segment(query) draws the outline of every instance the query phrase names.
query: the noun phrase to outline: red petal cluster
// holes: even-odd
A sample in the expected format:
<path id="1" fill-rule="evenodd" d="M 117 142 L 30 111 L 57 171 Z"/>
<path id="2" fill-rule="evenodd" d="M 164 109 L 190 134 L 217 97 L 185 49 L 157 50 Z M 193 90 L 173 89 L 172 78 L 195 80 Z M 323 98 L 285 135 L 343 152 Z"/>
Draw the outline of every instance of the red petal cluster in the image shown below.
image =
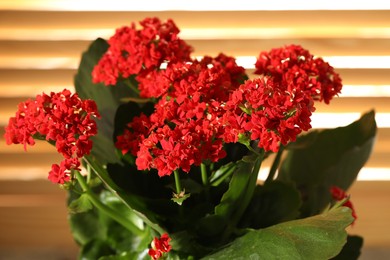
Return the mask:
<path id="1" fill-rule="evenodd" d="M 279 143 L 285 145 L 291 141 L 295 141 L 298 134 L 311 128 L 310 121 L 310 117 L 314 108 L 312 98 L 304 92 L 297 88 L 292 89 L 287 85 L 283 85 L 279 82 L 266 76 L 265 77 L 247 81 L 231 94 L 231 98 L 225 107 L 226 111 L 224 117 L 226 124 L 225 142 L 236 142 L 238 138 L 238 134 L 249 135 L 251 140 L 259 140 L 258 146 L 262 148 L 266 151 L 270 150 L 276 152 L 279 148 Z"/>
<path id="2" fill-rule="evenodd" d="M 344 199 L 349 197 L 344 190 L 336 186 L 332 186 L 330 189 L 331 194 L 333 199 L 337 201 L 340 201 Z M 352 211 L 352 216 L 353 216 L 355 220 L 353 221 L 355 222 L 357 218 L 357 215 L 353 205 L 349 198 L 343 205 L 344 206 L 349 207 Z"/>
<path id="3" fill-rule="evenodd" d="M 141 97 L 153 98 L 157 100 L 154 113 L 149 116 L 142 115 L 134 118 L 122 135 L 118 136 L 116 146 L 125 153 L 129 151 L 136 157 L 136 163 L 139 170 L 157 169 L 160 176 L 169 175 L 179 168 L 188 173 L 192 164 L 197 166 L 206 161 L 216 162 L 227 155 L 222 146 L 227 143 L 249 140 L 258 141 L 258 146 L 266 151 L 278 151 L 280 144 L 284 145 L 296 140 L 297 135 L 311 128 L 310 117 L 315 109 L 313 101 L 318 100 L 328 103 L 332 97 L 341 91 L 341 80 L 332 67 L 319 58 L 315 58 L 306 50 L 299 46 L 292 45 L 283 48 L 275 49 L 268 53 L 261 53 L 256 64 L 256 73 L 261 75 L 258 79 L 244 81 L 246 77 L 244 69 L 236 64 L 234 58 L 221 54 L 217 58 L 205 57 L 199 61 L 180 60 L 168 62 L 165 70 L 155 69 L 144 78 L 142 72 L 138 78 Z"/>
<path id="4" fill-rule="evenodd" d="M 292 86 L 303 90 L 306 92 L 310 93 L 314 100 L 324 101 L 327 104 L 336 95 L 340 93 L 342 86 L 341 79 L 332 66 L 331 66 L 321 58 L 315 58 L 308 51 L 297 45 L 291 45 L 281 48 L 277 48 L 273 49 L 269 52 L 261 52 L 255 65 L 256 69 L 255 74 L 272 76 L 275 81 L 279 81 L 283 84 L 292 84 Z"/>
<path id="5" fill-rule="evenodd" d="M 190 60 L 191 47 L 178 37 L 179 30 L 173 21 L 169 20 L 164 23 L 157 18 L 147 18 L 140 22 L 142 29 L 137 29 L 134 23 L 130 26 L 125 26 L 116 30 L 116 33 L 108 40 L 109 48 L 95 67 L 92 73 L 93 83 L 104 82 L 105 85 L 116 85 L 118 78 L 127 78 L 132 75 L 137 75 L 138 78 L 148 78 L 148 74 L 154 70 L 159 68 L 163 62 L 179 60 Z"/>
<path id="6" fill-rule="evenodd" d="M 8 126 L 5 129 L 5 137 L 8 144 L 24 144 L 25 150 L 27 145 L 35 145 L 34 138 L 44 138 L 50 142 L 55 143 L 58 152 L 62 154 L 65 159 L 60 165 L 54 164 L 48 178 L 53 182 L 62 184 L 70 180 L 69 170 L 74 169 L 79 169 L 80 163 L 78 159 L 92 150 L 92 141 L 88 139 L 97 133 L 96 123 L 91 117 L 99 116 L 95 102 L 91 100 L 81 100 L 77 94 L 73 94 L 68 90 L 63 90 L 62 92 L 56 93 L 37 95 L 35 99 L 20 103 L 17 111 L 15 117 L 10 117 Z"/>
<path id="7" fill-rule="evenodd" d="M 163 255 L 163 254 L 169 252 L 171 249 L 171 245 L 170 247 L 169 243 L 171 239 L 166 232 L 159 238 L 155 237 L 152 242 L 152 248 L 149 249 L 148 253 L 152 258 L 154 260 L 161 258 Z"/>
<path id="8" fill-rule="evenodd" d="M 170 175 L 173 171 L 179 168 L 187 172 L 190 170 L 191 165 L 198 165 L 207 160 L 214 162 L 226 156 L 222 139 L 224 131 L 221 118 L 225 112 L 223 106 L 228 100 L 231 92 L 239 86 L 241 80 L 245 77 L 244 69 L 236 64 L 234 59 L 222 54 L 215 58 L 206 57 L 200 61 L 194 61 L 190 63 L 170 63 L 166 70 L 160 71 L 160 75 L 153 84 L 148 85 L 150 90 L 158 86 L 161 99 L 156 103 L 154 113 L 147 117 L 143 115 L 135 117 L 123 134 L 117 138 L 116 146 L 124 152 L 130 151 L 133 155 L 137 156 L 136 162 L 138 169 L 143 170 L 153 168 L 157 169 L 160 176 Z"/>

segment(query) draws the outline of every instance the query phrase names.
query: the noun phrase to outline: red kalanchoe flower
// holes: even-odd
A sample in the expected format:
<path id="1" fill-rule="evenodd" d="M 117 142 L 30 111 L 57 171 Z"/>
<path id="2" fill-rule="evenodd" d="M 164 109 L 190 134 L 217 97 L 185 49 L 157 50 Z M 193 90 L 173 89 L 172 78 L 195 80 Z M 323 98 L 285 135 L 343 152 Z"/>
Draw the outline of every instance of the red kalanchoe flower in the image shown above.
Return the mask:
<path id="1" fill-rule="evenodd" d="M 231 92 L 238 88 L 241 82 L 246 76 L 243 68 L 237 65 L 233 58 L 221 54 L 215 58 L 207 57 L 201 60 L 190 63 L 183 62 L 169 63 L 166 70 L 161 70 L 155 80 L 150 80 L 150 84 L 143 84 L 147 89 L 141 89 L 141 93 L 154 93 L 159 99 L 155 106 L 155 111 L 148 117 L 143 115 L 133 118 L 122 135 L 117 137 L 116 146 L 124 152 L 130 151 L 137 158 L 136 162 L 138 170 L 157 169 L 159 176 L 169 175 L 178 168 L 188 173 L 192 165 L 198 166 L 205 161 L 215 162 L 227 155 L 223 148 L 223 140 L 224 126 L 221 119 L 225 113 L 224 104 L 228 101 Z"/>
<path id="2" fill-rule="evenodd" d="M 166 253 L 169 252 L 171 249 L 171 245 L 169 245 L 169 243 L 171 239 L 166 232 L 159 238 L 155 237 L 152 242 L 152 248 L 149 249 L 148 253 L 151 257 L 154 260 L 161 258 L 165 252 Z"/>
<path id="3" fill-rule="evenodd" d="M 255 65 L 256 69 L 255 74 L 273 76 L 276 81 L 281 81 L 284 85 L 286 81 L 290 82 L 294 82 L 294 86 L 298 85 L 312 96 L 316 100 L 323 101 L 327 104 L 336 95 L 340 93 L 342 87 L 341 78 L 334 70 L 334 68 L 320 58 L 316 58 L 307 51 L 298 45 L 291 45 L 280 48 L 273 49 L 269 52 L 261 52 Z"/>
<path id="4" fill-rule="evenodd" d="M 109 48 L 95 67 L 92 73 L 93 82 L 96 83 L 102 82 L 106 85 L 116 85 L 118 78 L 127 78 L 134 74 L 139 78 L 149 78 L 148 74 L 157 69 L 158 70 L 163 62 L 176 61 L 174 60 L 185 61 L 190 60 L 190 54 L 193 49 L 182 40 L 177 37 L 180 31 L 172 20 L 163 23 L 157 18 L 147 18 L 140 22 L 142 29 L 137 29 L 135 24 L 117 29 L 116 33 L 108 40 Z"/>
<path id="5" fill-rule="evenodd" d="M 11 117 L 8 125 L 5 129 L 5 138 L 8 144 L 23 144 L 26 150 L 26 145 L 34 145 L 34 138 L 44 139 L 55 144 L 58 152 L 62 154 L 65 159 L 60 165 L 54 164 L 48 178 L 53 182 L 63 184 L 70 180 L 70 170 L 74 169 L 79 170 L 80 162 L 77 160 L 84 155 L 89 154 L 92 148 L 92 142 L 89 137 L 96 135 L 97 131 L 96 123 L 91 117 L 99 117 L 95 102 L 91 100 L 81 100 L 77 94 L 73 94 L 68 90 L 64 90 L 56 93 L 37 95 L 35 100 L 28 100 L 19 104 L 15 117 Z"/>
<path id="6" fill-rule="evenodd" d="M 330 193 L 331 193 L 333 199 L 337 201 L 340 201 L 346 198 L 349 198 L 349 196 L 345 191 L 340 188 L 336 186 L 332 186 L 330 189 Z M 353 223 L 356 221 L 357 217 L 357 215 L 353 205 L 350 199 L 349 199 L 342 205 L 348 207 L 352 210 L 352 215 L 354 218 L 355 219 Z"/>
<path id="7" fill-rule="evenodd" d="M 238 140 L 231 137 L 236 133 L 246 135 L 252 140 L 258 140 L 258 146 L 266 151 L 278 151 L 280 142 L 284 145 L 291 141 L 295 141 L 298 134 L 311 128 L 310 121 L 310 116 L 314 110 L 312 98 L 303 91 L 297 87 L 294 91 L 290 91 L 283 85 L 269 77 L 265 77 L 247 81 L 238 89 L 232 93 L 230 98 L 225 107 L 224 121 L 228 130 L 224 135 L 225 142 L 235 142 Z"/>

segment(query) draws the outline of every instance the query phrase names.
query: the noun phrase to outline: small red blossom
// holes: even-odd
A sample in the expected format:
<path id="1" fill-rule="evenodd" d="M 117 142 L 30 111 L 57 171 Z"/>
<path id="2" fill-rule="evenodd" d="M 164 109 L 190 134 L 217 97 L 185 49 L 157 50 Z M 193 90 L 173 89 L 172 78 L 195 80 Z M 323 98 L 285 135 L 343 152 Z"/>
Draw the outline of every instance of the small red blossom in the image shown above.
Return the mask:
<path id="1" fill-rule="evenodd" d="M 331 193 L 333 199 L 337 201 L 340 201 L 346 198 L 348 198 L 348 200 L 342 205 L 348 207 L 352 210 L 352 215 L 354 218 L 355 219 L 353 223 L 353 225 L 357 218 L 357 215 L 353 205 L 350 199 L 349 200 L 349 195 L 343 190 L 340 188 L 336 186 L 332 186 L 330 189 L 330 193 Z"/>
<path id="2" fill-rule="evenodd" d="M 169 244 L 169 243 L 171 239 L 166 232 L 159 238 L 155 237 L 152 242 L 151 246 L 153 247 L 149 249 L 148 253 L 151 257 L 154 260 L 161 258 L 164 254 L 170 251 L 172 247 Z"/>
<path id="3" fill-rule="evenodd" d="M 92 142 L 89 138 L 97 134 L 97 127 L 93 117 L 99 117 L 95 102 L 91 100 L 81 100 L 78 96 L 65 89 L 58 93 L 51 92 L 50 96 L 44 93 L 36 96 L 35 100 L 28 100 L 19 104 L 15 117 L 11 117 L 8 125 L 5 129 L 5 138 L 8 144 L 23 144 L 26 150 L 26 145 L 35 145 L 34 138 L 35 137 L 55 143 L 58 152 L 62 154 L 65 159 L 60 165 L 54 164 L 48 178 L 53 182 L 62 184 L 70 180 L 69 170 L 78 169 L 80 164 L 78 159 L 91 152 L 92 146 Z"/>

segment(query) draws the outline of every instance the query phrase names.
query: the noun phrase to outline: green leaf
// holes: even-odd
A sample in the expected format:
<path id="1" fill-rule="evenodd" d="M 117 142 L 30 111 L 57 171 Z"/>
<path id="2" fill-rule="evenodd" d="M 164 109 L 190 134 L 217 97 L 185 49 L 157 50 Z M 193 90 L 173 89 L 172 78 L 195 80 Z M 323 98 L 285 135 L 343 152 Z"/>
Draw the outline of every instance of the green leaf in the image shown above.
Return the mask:
<path id="1" fill-rule="evenodd" d="M 79 198 L 72 201 L 71 202 L 68 207 L 69 212 L 72 214 L 78 213 L 85 212 L 93 208 L 93 206 L 89 199 L 87 194 L 83 193 Z"/>
<path id="2" fill-rule="evenodd" d="M 174 202 L 181 206 L 184 201 L 189 198 L 191 194 L 189 193 L 184 193 L 184 190 L 182 195 L 182 193 L 178 194 L 174 194 L 172 198 L 170 199 Z"/>
<path id="3" fill-rule="evenodd" d="M 166 231 L 156 223 L 158 223 L 156 218 L 156 214 L 149 209 L 141 197 L 132 194 L 128 194 L 113 181 L 110 177 L 106 169 L 98 162 L 94 158 L 90 156 L 85 156 L 84 159 L 88 163 L 95 173 L 102 181 L 108 189 L 110 191 L 116 196 L 130 209 L 147 224 L 161 234 L 162 234 Z"/>
<path id="4" fill-rule="evenodd" d="M 102 84 L 93 84 L 91 74 L 94 67 L 98 62 L 101 57 L 106 51 L 108 47 L 108 43 L 103 39 L 99 38 L 92 43 L 86 52 L 83 53 L 77 73 L 74 80 L 76 91 L 81 98 L 86 99 L 91 99 L 95 101 L 99 112 L 101 116 L 101 120 L 97 119 L 98 134 L 92 138 L 94 144 L 91 153 L 93 155 L 101 162 L 119 162 L 115 152 L 115 148 L 113 142 L 114 120 L 115 114 L 118 107 L 122 103 L 121 98 L 128 97 L 132 95 L 131 89 L 119 82 L 116 86 L 105 86 Z"/>
<path id="5" fill-rule="evenodd" d="M 107 226 L 102 224 L 100 214 L 96 208 L 92 207 L 92 209 L 87 211 L 72 214 L 68 214 L 68 220 L 70 227 L 71 231 L 75 241 L 81 246 L 85 245 L 87 243 L 91 240 L 96 239 L 104 240 L 106 236 Z M 79 194 L 74 191 L 80 189 L 78 182 L 76 186 L 68 191 L 68 207 L 75 201 L 77 201 L 82 195 L 86 200 L 86 194 Z"/>
<path id="6" fill-rule="evenodd" d="M 294 143 L 286 148 L 288 152 L 280 167 L 277 179 L 285 181 L 293 181 L 302 192 L 304 197 L 309 199 L 303 203 L 304 216 L 308 216 L 318 214 L 330 201 L 329 188 L 334 185 L 347 190 L 356 179 L 359 172 L 368 159 L 371 153 L 375 139 L 377 130 L 374 111 L 370 111 L 362 116 L 360 119 L 347 126 L 319 131 L 314 131 L 301 137 Z"/>
<path id="7" fill-rule="evenodd" d="M 255 174 L 257 179 L 257 174 L 252 173 L 254 166 L 252 161 L 249 162 L 239 161 L 236 169 L 234 172 L 227 191 L 224 194 L 222 198 L 220 203 L 215 207 L 215 213 L 228 219 L 234 214 L 242 203 L 242 201 L 248 191 L 248 189 L 252 189 L 253 184 L 252 179 Z"/>
<path id="8" fill-rule="evenodd" d="M 347 238 L 347 242 L 344 246 L 341 252 L 335 257 L 331 259 L 336 260 L 354 260 L 358 259 L 361 253 L 361 249 L 363 245 L 363 238 L 359 236 L 350 236 L 350 234 Z"/>
<path id="9" fill-rule="evenodd" d="M 106 237 L 107 227 L 101 223 L 99 216 L 99 212 L 95 209 L 89 211 L 75 214 L 70 214 L 68 217 L 69 224 L 72 232 L 72 234 L 75 240 L 79 245 L 83 245 L 94 239 L 103 239 Z"/>
<path id="10" fill-rule="evenodd" d="M 215 171 L 210 178 L 210 185 L 213 186 L 217 186 L 231 176 L 236 168 L 236 164 L 232 162 L 229 163 L 218 168 L 219 169 Z"/>
<path id="11" fill-rule="evenodd" d="M 299 209 L 301 205 L 301 200 L 299 191 L 290 183 L 286 183 L 279 181 L 266 182 L 264 185 L 257 185 L 251 202 L 243 216 L 239 227 L 251 228 L 256 229 L 268 227 L 285 221 L 292 220 L 299 216 Z"/>
<path id="12" fill-rule="evenodd" d="M 143 251 L 145 252 L 124 252 L 120 254 L 114 255 L 104 256 L 99 258 L 99 260 L 149 260 L 152 258 L 147 254 L 148 250 Z"/>
<path id="13" fill-rule="evenodd" d="M 80 256 L 79 258 L 83 260 L 95 260 L 102 256 L 109 255 L 113 254 L 114 252 L 107 242 L 103 240 L 98 239 L 95 239 L 91 240 L 83 246 L 81 248 L 80 252 Z"/>
<path id="14" fill-rule="evenodd" d="M 205 259 L 281 259 L 297 259 L 301 260 L 324 259 L 329 259 L 337 255 L 341 250 L 347 239 L 347 235 L 345 228 L 351 224 L 353 220 L 350 209 L 345 207 L 340 207 L 329 211 L 323 214 L 303 219 L 286 222 L 265 229 L 255 230 L 251 230 L 241 237 L 236 239 L 226 247 L 202 259 Z"/>

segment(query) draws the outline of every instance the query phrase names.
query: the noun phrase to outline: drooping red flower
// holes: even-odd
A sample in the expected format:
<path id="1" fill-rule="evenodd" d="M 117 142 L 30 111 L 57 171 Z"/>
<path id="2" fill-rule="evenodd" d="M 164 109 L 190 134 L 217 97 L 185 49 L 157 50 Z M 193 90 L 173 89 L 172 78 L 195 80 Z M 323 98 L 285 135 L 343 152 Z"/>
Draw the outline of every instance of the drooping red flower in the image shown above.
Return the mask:
<path id="1" fill-rule="evenodd" d="M 348 207 L 352 210 L 352 215 L 354 218 L 354 220 L 353 224 L 354 224 L 357 218 L 357 215 L 354 207 L 350 199 L 349 200 L 349 195 L 342 189 L 336 186 L 332 186 L 330 189 L 330 193 L 331 193 L 333 199 L 337 201 L 340 201 L 346 198 L 348 198 L 348 200 L 342 205 Z"/>
<path id="2" fill-rule="evenodd" d="M 315 100 L 324 101 L 327 105 L 333 97 L 341 92 L 342 85 L 340 76 L 335 72 L 333 67 L 331 66 L 321 58 L 316 58 L 307 50 L 298 45 L 289 45 L 281 48 L 275 48 L 268 52 L 261 52 L 255 65 L 256 69 L 255 74 L 273 76 L 275 81 L 284 83 L 289 82 L 293 82 L 292 88 L 297 86 L 309 93 Z"/>
<path id="3" fill-rule="evenodd" d="M 149 249 L 148 253 L 151 257 L 154 260 L 161 258 L 164 254 L 170 251 L 172 247 L 169 244 L 169 243 L 171 239 L 167 233 L 165 233 L 159 238 L 155 237 L 152 242 L 152 248 Z"/>
<path id="4" fill-rule="evenodd" d="M 53 182 L 62 184 L 70 180 L 69 171 L 72 169 L 78 169 L 80 164 L 78 160 L 85 154 L 89 154 L 92 148 L 92 142 L 89 138 L 97 134 L 97 127 L 93 117 L 99 117 L 95 102 L 91 100 L 81 100 L 78 96 L 65 89 L 57 94 L 53 92 L 49 95 L 44 93 L 36 96 L 35 100 L 28 100 L 19 104 L 15 117 L 11 117 L 8 125 L 5 129 L 5 138 L 8 144 L 23 144 L 26 150 L 26 145 L 35 145 L 34 138 L 44 139 L 55 144 L 58 152 L 62 154 L 65 159 L 60 165 L 54 164 L 48 178 Z"/>
<path id="5" fill-rule="evenodd" d="M 190 54 L 193 48 L 178 37 L 180 31 L 173 21 L 170 19 L 163 23 L 159 19 L 155 18 L 147 18 L 140 22 L 142 29 L 137 29 L 134 23 L 129 26 L 125 26 L 116 30 L 116 33 L 108 40 L 109 48 L 94 68 L 92 74 L 92 78 L 94 83 L 102 82 L 106 85 L 116 85 L 118 78 L 127 78 L 134 74 L 140 79 L 144 78 L 148 79 L 148 74 L 159 69 L 162 63 L 172 61 L 185 61 L 190 60 Z"/>

